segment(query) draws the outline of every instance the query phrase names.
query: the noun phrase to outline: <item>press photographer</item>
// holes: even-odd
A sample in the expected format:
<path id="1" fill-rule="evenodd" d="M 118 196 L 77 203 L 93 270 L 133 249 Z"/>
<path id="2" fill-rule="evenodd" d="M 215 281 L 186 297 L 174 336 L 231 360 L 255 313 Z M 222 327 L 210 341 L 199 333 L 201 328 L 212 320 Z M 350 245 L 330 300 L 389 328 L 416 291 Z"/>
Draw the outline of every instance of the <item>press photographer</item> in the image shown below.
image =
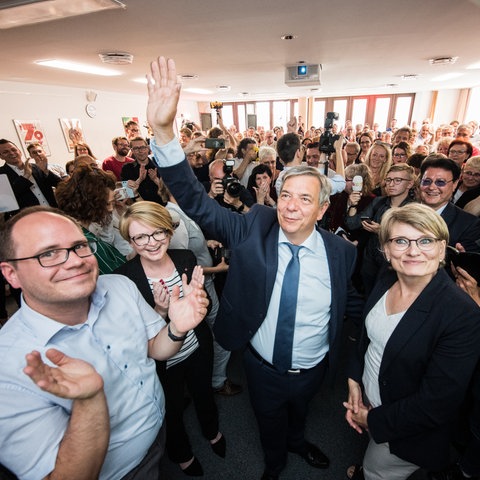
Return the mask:
<path id="1" fill-rule="evenodd" d="M 215 199 L 223 206 L 239 213 L 246 213 L 254 203 L 252 196 L 233 174 L 234 160 L 218 160 L 218 159 L 209 164 L 209 174 L 210 182 L 203 183 L 210 197 Z"/>

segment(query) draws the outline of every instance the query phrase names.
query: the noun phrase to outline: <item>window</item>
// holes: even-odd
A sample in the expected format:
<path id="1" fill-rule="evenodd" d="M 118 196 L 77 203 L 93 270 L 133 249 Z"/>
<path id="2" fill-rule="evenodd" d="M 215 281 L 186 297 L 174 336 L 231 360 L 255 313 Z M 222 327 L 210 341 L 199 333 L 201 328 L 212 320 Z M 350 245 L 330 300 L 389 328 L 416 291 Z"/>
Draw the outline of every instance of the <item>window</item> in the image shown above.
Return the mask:
<path id="1" fill-rule="evenodd" d="M 387 126 L 389 110 L 390 102 L 391 101 L 390 97 L 378 97 L 375 102 L 374 123 L 379 123 L 379 131 L 385 131 Z M 373 124 L 369 126 L 373 129 Z"/>
<path id="2" fill-rule="evenodd" d="M 353 100 L 351 119 L 353 127 L 358 124 L 363 124 L 365 123 L 367 108 L 367 98 L 358 98 Z"/>

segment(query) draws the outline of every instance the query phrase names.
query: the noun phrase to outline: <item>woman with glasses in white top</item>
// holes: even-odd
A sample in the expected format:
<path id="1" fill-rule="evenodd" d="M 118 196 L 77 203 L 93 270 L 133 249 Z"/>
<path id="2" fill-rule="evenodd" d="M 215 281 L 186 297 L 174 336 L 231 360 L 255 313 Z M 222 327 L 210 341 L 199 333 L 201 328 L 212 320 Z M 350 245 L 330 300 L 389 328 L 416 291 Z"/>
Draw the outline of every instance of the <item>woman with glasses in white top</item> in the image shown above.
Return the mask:
<path id="1" fill-rule="evenodd" d="M 480 340 L 480 311 L 472 299 L 451 280 L 443 269 L 449 235 L 447 226 L 438 213 L 424 205 L 412 203 L 403 207 L 390 209 L 383 217 L 379 232 L 380 246 L 391 269 L 380 276 L 366 304 L 364 325 L 358 348 L 350 362 L 348 374 L 349 397 L 345 403 L 347 423 L 359 433 L 368 431 L 370 440 L 361 466 L 352 466 L 347 472 L 351 478 L 373 480 L 404 480 L 421 467 L 435 472 L 449 465 L 449 444 L 452 424 L 465 395 L 472 374 L 479 357 L 478 344 Z"/>

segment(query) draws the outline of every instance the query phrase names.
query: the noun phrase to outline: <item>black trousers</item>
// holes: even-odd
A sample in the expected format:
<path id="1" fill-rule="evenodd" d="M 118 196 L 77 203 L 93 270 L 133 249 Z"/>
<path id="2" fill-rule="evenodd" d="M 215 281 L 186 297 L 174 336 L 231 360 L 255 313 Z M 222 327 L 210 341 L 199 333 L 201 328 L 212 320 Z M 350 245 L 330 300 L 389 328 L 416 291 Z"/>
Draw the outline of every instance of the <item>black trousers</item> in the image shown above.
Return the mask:
<path id="1" fill-rule="evenodd" d="M 165 375 L 161 378 L 166 400 L 166 419 L 167 433 L 166 448 L 169 458 L 176 463 L 183 463 L 192 458 L 193 454 L 183 420 L 185 386 L 187 387 L 192 399 L 203 435 L 208 440 L 214 439 L 218 432 L 218 412 L 215 402 L 211 384 L 213 365 L 213 345 L 201 345 L 187 358 L 178 364 L 167 369 Z"/>
<path id="2" fill-rule="evenodd" d="M 265 471 L 272 475 L 278 475 L 286 465 L 288 451 L 302 452 L 306 447 L 304 432 L 309 403 L 318 390 L 325 376 L 328 360 L 328 356 L 315 367 L 296 373 L 280 373 L 271 366 L 261 361 L 248 347 L 244 354 L 244 364 L 246 372 L 251 404 L 255 414 L 259 428 L 260 438 L 265 458 Z"/>

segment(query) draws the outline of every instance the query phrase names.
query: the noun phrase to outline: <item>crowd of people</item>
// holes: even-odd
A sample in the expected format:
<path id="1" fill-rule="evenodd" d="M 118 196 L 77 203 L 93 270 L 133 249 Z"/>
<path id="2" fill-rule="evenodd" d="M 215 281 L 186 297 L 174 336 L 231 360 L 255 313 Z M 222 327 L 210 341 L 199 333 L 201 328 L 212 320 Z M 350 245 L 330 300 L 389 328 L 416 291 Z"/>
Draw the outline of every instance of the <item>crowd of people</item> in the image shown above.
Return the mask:
<path id="1" fill-rule="evenodd" d="M 257 422 L 265 463 L 262 480 L 278 479 L 291 451 L 315 468 L 329 468 L 329 458 L 304 436 L 309 403 L 324 380 L 332 381 L 342 357 L 348 355 L 348 399 L 344 402 L 347 423 L 360 434 L 367 430 L 370 440 L 362 465 L 353 465 L 346 474 L 353 479 L 405 479 L 420 467 L 428 471 L 432 480 L 479 478 L 480 456 L 480 296 L 474 271 L 458 266 L 450 255 L 480 254 L 480 135 L 477 121 L 433 126 L 429 120 L 400 127 L 394 118 L 384 132 L 375 125 L 333 124 L 331 130 L 306 126 L 294 117 L 283 127 L 238 129 L 224 125 L 220 109 L 217 113 L 218 125 L 204 133 L 194 122 L 185 122 L 177 134 L 174 124 L 179 93 L 174 62 L 161 57 L 152 63 L 148 80 L 150 137 L 141 138 L 139 125 L 130 121 L 124 133 L 112 139 L 113 154 L 100 162 L 86 143 L 76 144 L 74 159 L 63 166 L 50 165 L 41 144 L 30 145 L 28 161 L 14 142 L 0 138 L 1 174 L 6 174 L 20 209 L 6 213 L 0 236 L 0 268 L 19 309 L 9 320 L 5 305 L 5 288 L 0 287 L 0 362 L 0 463 L 20 478 L 156 479 L 163 451 L 188 476 L 203 476 L 203 469 L 192 448 L 183 421 L 185 390 L 193 403 L 203 435 L 216 456 L 226 457 L 227 443 L 219 423 L 215 394 L 232 396 L 243 390 L 226 375 L 231 350 L 242 350 L 251 405 Z M 348 331 L 351 352 L 342 351 L 345 317 L 354 327 Z M 455 459 L 449 454 L 453 444 L 457 447 Z"/>

